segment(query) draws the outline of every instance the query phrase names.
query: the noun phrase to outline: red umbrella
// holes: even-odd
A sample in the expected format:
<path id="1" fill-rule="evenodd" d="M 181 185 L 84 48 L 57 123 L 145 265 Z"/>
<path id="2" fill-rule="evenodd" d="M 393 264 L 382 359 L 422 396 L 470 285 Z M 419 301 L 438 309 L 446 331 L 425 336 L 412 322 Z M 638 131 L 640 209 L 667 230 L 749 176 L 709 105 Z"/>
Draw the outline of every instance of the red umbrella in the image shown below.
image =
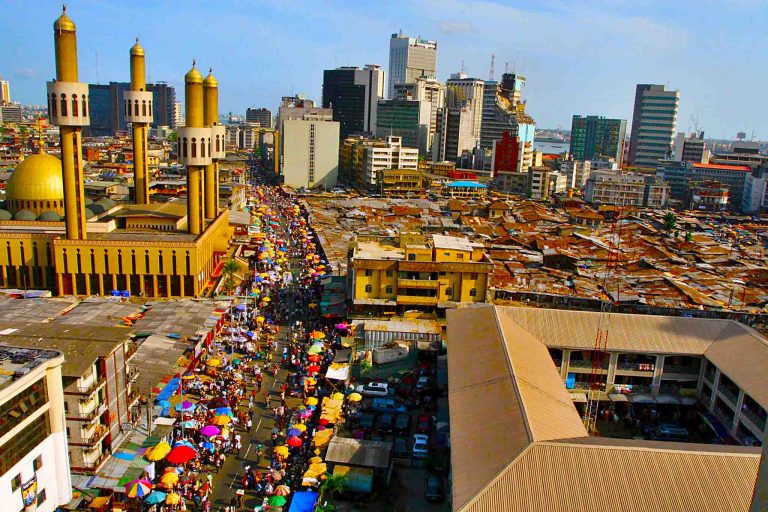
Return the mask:
<path id="1" fill-rule="evenodd" d="M 311 365 L 306 368 L 307 372 L 312 373 L 316 373 L 320 371 L 320 366 L 316 365 Z"/>
<path id="2" fill-rule="evenodd" d="M 319 425 L 324 425 L 322 426 L 329 424 L 329 421 L 325 418 L 320 418 L 318 421 Z"/>
<path id="3" fill-rule="evenodd" d="M 295 448 L 300 446 L 303 444 L 301 439 L 299 437 L 293 436 L 287 439 L 286 443 L 290 446 Z"/>
<path id="4" fill-rule="evenodd" d="M 321 361 L 322 358 L 318 355 L 314 354 L 313 355 L 309 355 L 307 359 L 311 362 L 317 362 Z"/>
<path id="5" fill-rule="evenodd" d="M 172 464 L 183 464 L 195 458 L 197 454 L 196 450 L 188 446 L 184 445 L 179 445 L 171 450 L 166 457 L 167 461 Z"/>

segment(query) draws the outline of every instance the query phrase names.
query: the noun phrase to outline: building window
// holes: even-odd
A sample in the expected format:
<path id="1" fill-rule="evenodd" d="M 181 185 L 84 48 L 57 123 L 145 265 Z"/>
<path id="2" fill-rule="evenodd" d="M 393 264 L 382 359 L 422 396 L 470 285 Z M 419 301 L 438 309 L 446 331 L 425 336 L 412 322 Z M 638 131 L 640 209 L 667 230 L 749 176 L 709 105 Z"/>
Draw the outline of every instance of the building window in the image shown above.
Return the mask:
<path id="1" fill-rule="evenodd" d="M 142 103 L 142 115 L 145 116 L 147 115 L 147 108 L 146 101 L 143 100 Z"/>
<path id="2" fill-rule="evenodd" d="M 449 287 L 445 289 L 445 294 L 448 296 L 452 296 L 453 294 L 453 292 L 452 287 Z"/>
<path id="3" fill-rule="evenodd" d="M 191 156 L 192 158 L 196 158 L 197 156 L 197 146 L 196 144 L 197 140 L 196 138 L 192 138 L 191 141 Z"/>
<path id="4" fill-rule="evenodd" d="M 471 288 L 469 292 L 469 296 L 474 297 L 477 295 L 477 290 L 475 288 Z"/>
<path id="5" fill-rule="evenodd" d="M 392 277 L 393 275 L 393 270 L 389 269 L 391 270 L 386 270 L 386 277 Z"/>
<path id="6" fill-rule="evenodd" d="M 471 279 L 473 280 L 477 280 L 478 278 L 478 274 L 476 273 L 471 273 Z"/>
<path id="7" fill-rule="evenodd" d="M 457 259 L 462 260 L 464 259 L 464 254 L 460 253 L 459 253 L 456 255 Z"/>
<path id="8" fill-rule="evenodd" d="M 43 465 L 42 455 L 38 455 L 34 460 L 33 463 L 33 467 L 35 471 L 37 471 L 44 466 Z"/>
<path id="9" fill-rule="evenodd" d="M 416 259 L 416 254 L 414 253 L 409 253 L 408 256 L 408 261 L 415 261 Z"/>
<path id="10" fill-rule="evenodd" d="M 52 93 L 51 98 L 51 115 L 53 116 L 57 116 L 57 108 L 56 95 Z"/>
<path id="11" fill-rule="evenodd" d="M 393 292 L 393 287 L 391 286 L 386 286 L 385 291 L 388 294 L 392 294 Z"/>
<path id="12" fill-rule="evenodd" d="M 11 484 L 12 492 L 15 492 L 21 485 L 21 476 L 22 475 L 18 474 L 11 479 Z"/>
<path id="13" fill-rule="evenodd" d="M 204 139 L 201 139 L 201 157 L 203 157 L 204 158 L 206 154 L 205 141 Z"/>
<path id="14" fill-rule="evenodd" d="M 37 499 L 37 505 L 39 506 L 43 504 L 46 500 L 46 490 L 44 489 L 39 491 L 38 490 Z"/>
<path id="15" fill-rule="evenodd" d="M 373 273 L 371 269 L 365 269 L 365 276 L 368 277 L 372 276 Z"/>
<path id="16" fill-rule="evenodd" d="M 139 115 L 139 104 L 138 100 L 135 100 L 134 105 L 134 115 L 137 116 Z"/>
<path id="17" fill-rule="evenodd" d="M 87 103 L 86 96 L 84 95 L 82 95 L 82 115 L 83 117 L 87 117 L 88 115 Z"/>
<path id="18" fill-rule="evenodd" d="M 77 117 L 79 113 L 78 104 L 76 95 L 73 95 L 72 100 L 72 106 L 73 116 Z"/>
<path id="19" fill-rule="evenodd" d="M 372 291 L 372 285 L 369 284 L 365 286 L 365 292 L 367 293 L 371 293 Z"/>
<path id="20" fill-rule="evenodd" d="M 61 101 L 61 116 L 67 116 L 67 106 L 66 95 L 62 93 L 60 103 Z"/>

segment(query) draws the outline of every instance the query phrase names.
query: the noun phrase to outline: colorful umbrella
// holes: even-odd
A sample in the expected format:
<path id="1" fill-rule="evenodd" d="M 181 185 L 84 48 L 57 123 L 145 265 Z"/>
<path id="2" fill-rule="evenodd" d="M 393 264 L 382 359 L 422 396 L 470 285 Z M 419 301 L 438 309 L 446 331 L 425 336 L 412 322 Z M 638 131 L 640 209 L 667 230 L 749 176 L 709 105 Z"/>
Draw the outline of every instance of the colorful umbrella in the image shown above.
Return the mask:
<path id="1" fill-rule="evenodd" d="M 232 417 L 234 415 L 233 414 L 230 407 L 220 407 L 216 409 L 214 414 L 217 416 L 224 415 Z"/>
<path id="2" fill-rule="evenodd" d="M 312 354 L 320 354 L 318 353 L 322 352 L 322 347 L 318 345 L 314 345 L 307 349 L 307 353 L 311 355 Z"/>
<path id="3" fill-rule="evenodd" d="M 273 495 L 273 496 L 269 498 L 268 503 L 271 507 L 280 507 L 284 505 L 287 501 L 285 497 L 280 495 Z"/>
<path id="4" fill-rule="evenodd" d="M 163 459 L 171 450 L 171 446 L 166 442 L 162 441 L 155 446 L 147 450 L 144 455 L 145 458 L 150 461 L 158 461 Z"/>
<path id="5" fill-rule="evenodd" d="M 132 498 L 142 498 L 149 495 L 152 489 L 152 483 L 145 479 L 137 479 L 139 480 L 134 480 L 125 485 L 127 497 Z"/>
<path id="6" fill-rule="evenodd" d="M 309 397 L 305 399 L 305 404 L 310 406 L 314 406 L 318 404 L 318 399 L 315 397 Z"/>
<path id="7" fill-rule="evenodd" d="M 222 364 L 220 360 L 215 358 L 210 358 L 212 359 L 208 359 L 206 363 L 208 367 L 218 367 Z"/>
<path id="8" fill-rule="evenodd" d="M 166 493 L 157 490 L 153 490 L 144 500 L 144 504 L 154 505 L 159 504 L 164 502 L 166 498 Z"/>
<path id="9" fill-rule="evenodd" d="M 289 487 L 285 485 L 278 485 L 275 489 L 273 494 L 276 496 L 287 496 L 289 495 L 291 491 Z"/>
<path id="10" fill-rule="evenodd" d="M 166 498 L 165 503 L 169 505 L 176 505 L 180 503 L 182 498 L 179 494 L 174 492 L 167 495 Z"/>
<path id="11" fill-rule="evenodd" d="M 310 458 L 309 461 L 310 464 L 315 464 L 324 462 L 322 458 L 318 456 L 313 456 L 315 457 Z"/>
<path id="12" fill-rule="evenodd" d="M 312 354 L 307 357 L 308 361 L 313 362 L 320 362 L 322 359 L 322 357 L 316 354 Z"/>
<path id="13" fill-rule="evenodd" d="M 317 365 L 311 365 L 306 368 L 307 372 L 311 374 L 319 372 L 321 368 Z"/>
<path id="14" fill-rule="evenodd" d="M 290 436 L 300 436 L 302 433 L 303 432 L 296 428 L 291 428 L 287 431 L 287 435 Z"/>
<path id="15" fill-rule="evenodd" d="M 293 436 L 287 439 L 286 443 L 290 446 L 295 448 L 299 447 L 303 444 L 301 439 L 299 437 Z"/>
<path id="16" fill-rule="evenodd" d="M 185 412 L 192 412 L 195 410 L 196 406 L 195 404 L 187 400 L 186 400 L 174 406 L 176 411 Z"/>
<path id="17" fill-rule="evenodd" d="M 287 456 L 289 454 L 289 450 L 288 446 L 281 445 L 281 446 L 276 447 L 274 450 L 275 454 L 276 454 L 283 457 Z"/>
<path id="18" fill-rule="evenodd" d="M 326 337 L 325 333 L 318 331 L 314 331 L 310 334 L 310 338 L 313 339 L 323 339 Z"/>
<path id="19" fill-rule="evenodd" d="M 226 415 L 220 415 L 215 417 L 212 423 L 215 425 L 219 426 L 223 426 L 227 425 L 232 421 L 231 417 L 230 417 Z"/>
<path id="20" fill-rule="evenodd" d="M 305 424 L 301 423 L 298 423 L 293 425 L 289 428 L 293 429 L 301 431 L 299 432 L 304 432 L 307 430 L 307 426 Z"/>
<path id="21" fill-rule="evenodd" d="M 200 430 L 200 434 L 207 437 L 215 436 L 220 435 L 221 431 L 217 426 L 213 425 L 207 425 Z"/>
<path id="22" fill-rule="evenodd" d="M 182 445 L 174 448 L 169 452 L 166 458 L 167 461 L 172 464 L 183 464 L 195 458 L 197 454 L 196 450 L 186 445 Z"/>
<path id="23" fill-rule="evenodd" d="M 179 482 L 179 478 L 178 473 L 174 472 L 168 472 L 163 474 L 160 480 L 163 485 L 167 486 L 172 486 Z"/>
<path id="24" fill-rule="evenodd" d="M 337 392 L 330 397 L 334 400 L 343 400 L 344 398 L 344 397 L 343 393 Z"/>
<path id="25" fill-rule="evenodd" d="M 347 400 L 351 402 L 360 402 L 363 398 L 361 394 L 355 392 L 347 396 Z"/>

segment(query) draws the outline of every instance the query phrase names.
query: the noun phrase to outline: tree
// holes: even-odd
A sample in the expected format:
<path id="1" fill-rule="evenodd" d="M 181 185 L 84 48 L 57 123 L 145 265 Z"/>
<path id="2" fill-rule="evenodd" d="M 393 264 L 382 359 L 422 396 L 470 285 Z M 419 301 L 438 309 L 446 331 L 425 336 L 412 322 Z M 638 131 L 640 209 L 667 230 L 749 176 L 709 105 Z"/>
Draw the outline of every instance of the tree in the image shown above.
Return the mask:
<path id="1" fill-rule="evenodd" d="M 176 131 L 172 131 L 168 136 L 168 141 L 173 143 L 177 142 L 178 138 L 178 135 Z"/>
<path id="2" fill-rule="evenodd" d="M 325 510 L 327 510 L 328 504 L 323 502 L 327 500 L 333 500 L 337 494 L 343 491 L 348 486 L 348 477 L 345 475 L 331 475 L 322 482 L 319 488 L 319 497 L 318 501 Z"/>
<path id="3" fill-rule="evenodd" d="M 668 212 L 668 213 L 664 215 L 663 220 L 664 228 L 668 231 L 670 231 L 675 228 L 676 222 L 676 216 L 673 212 Z"/>
<path id="4" fill-rule="evenodd" d="M 224 287 L 228 294 L 234 287 L 235 277 L 237 273 L 242 270 L 242 265 L 233 258 L 231 258 L 223 265 L 221 271 L 221 275 L 224 281 Z"/>

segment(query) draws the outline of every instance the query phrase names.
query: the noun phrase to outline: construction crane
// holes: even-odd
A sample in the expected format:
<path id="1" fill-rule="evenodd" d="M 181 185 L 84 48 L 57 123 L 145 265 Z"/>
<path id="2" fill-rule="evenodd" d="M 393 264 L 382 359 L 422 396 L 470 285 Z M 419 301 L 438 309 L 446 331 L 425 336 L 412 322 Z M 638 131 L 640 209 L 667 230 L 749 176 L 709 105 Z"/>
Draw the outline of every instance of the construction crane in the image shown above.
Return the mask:
<path id="1" fill-rule="evenodd" d="M 489 75 L 489 81 L 494 81 L 495 77 L 495 54 L 492 54 L 491 57 Z"/>
<path id="2" fill-rule="evenodd" d="M 602 301 L 600 309 L 592 354 L 586 412 L 584 421 L 586 429 L 589 435 L 597 434 L 597 422 L 601 393 L 606 391 L 607 381 L 603 382 L 604 369 L 608 356 L 607 352 L 610 330 L 610 325 L 614 302 L 610 294 L 612 289 L 619 293 L 620 284 L 618 271 L 621 260 L 621 223 L 624 213 L 624 206 L 626 197 L 622 195 L 624 187 L 619 183 L 619 195 L 612 220 L 608 238 L 606 263 L 601 282 L 602 289 L 607 296 L 607 300 Z"/>

